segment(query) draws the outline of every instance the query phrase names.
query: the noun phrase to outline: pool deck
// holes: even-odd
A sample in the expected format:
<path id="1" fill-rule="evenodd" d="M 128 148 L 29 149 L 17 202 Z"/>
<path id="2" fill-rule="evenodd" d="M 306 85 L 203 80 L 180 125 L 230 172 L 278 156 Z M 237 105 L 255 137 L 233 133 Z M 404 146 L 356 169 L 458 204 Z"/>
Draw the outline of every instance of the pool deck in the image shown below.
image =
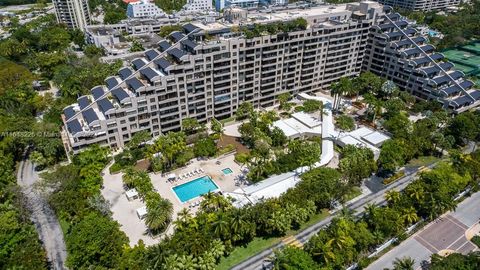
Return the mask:
<path id="1" fill-rule="evenodd" d="M 174 211 L 172 220 L 176 219 L 178 213 L 184 208 L 188 208 L 191 213 L 195 213 L 199 208 L 195 204 L 202 200 L 201 196 L 182 204 L 172 189 L 174 187 L 189 182 L 205 175 L 209 175 L 221 191 L 233 191 L 240 187 L 246 186 L 246 183 L 235 180 L 241 174 L 242 167 L 234 161 L 234 155 L 230 154 L 218 158 L 214 158 L 206 160 L 193 160 L 186 166 L 170 172 L 164 175 L 151 173 L 150 176 L 153 186 L 162 197 L 172 202 Z M 135 210 L 146 205 L 139 199 L 128 201 L 125 195 L 122 179 L 122 173 L 110 174 L 108 165 L 103 171 L 104 187 L 101 192 L 104 197 L 111 205 L 112 216 L 121 226 L 121 230 L 124 231 L 129 238 L 131 247 L 141 240 L 147 245 L 152 245 L 160 241 L 163 235 L 153 238 L 146 234 L 147 228 L 143 220 L 138 219 Z M 174 173 L 178 176 L 202 167 L 205 173 L 195 175 L 186 179 L 171 182 L 167 180 L 167 174 Z M 168 235 L 172 234 L 175 227 L 171 225 L 164 234 Z M 234 172 L 224 176 L 222 170 L 222 169 L 229 168 Z M 220 164 L 216 163 L 220 160 Z"/>

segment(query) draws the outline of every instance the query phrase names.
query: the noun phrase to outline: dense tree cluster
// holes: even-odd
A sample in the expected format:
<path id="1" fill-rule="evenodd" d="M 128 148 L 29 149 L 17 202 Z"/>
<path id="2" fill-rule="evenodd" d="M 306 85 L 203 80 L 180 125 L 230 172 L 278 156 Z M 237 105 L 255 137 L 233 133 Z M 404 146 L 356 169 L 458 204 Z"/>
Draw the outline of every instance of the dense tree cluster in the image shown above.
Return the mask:
<path id="1" fill-rule="evenodd" d="M 307 21 L 303 18 L 298 18 L 291 21 L 266 24 L 256 24 L 252 27 L 245 27 L 240 29 L 244 34 L 247 39 L 249 39 L 267 34 L 273 35 L 280 33 L 285 33 L 298 30 L 305 30 L 307 27 Z"/>
<path id="2" fill-rule="evenodd" d="M 155 0 L 155 4 L 160 8 L 166 13 L 172 13 L 175 11 L 179 11 L 187 2 L 186 0 Z"/>
<path id="3" fill-rule="evenodd" d="M 359 261 L 361 267 L 370 262 L 367 256 L 374 248 L 390 238 L 395 237 L 402 239 L 405 228 L 421 219 L 432 220 L 447 211 L 455 209 L 456 205 L 455 196 L 468 187 L 478 187 L 478 179 L 472 179 L 470 172 L 472 168 L 461 165 L 454 165 L 447 163 L 442 163 L 432 170 L 421 174 L 420 178 L 408 185 L 403 192 L 391 191 L 386 195 L 388 205 L 383 207 L 372 205 L 368 206 L 366 211 L 360 219 L 355 219 L 349 212 L 344 212 L 330 224 L 327 228 L 322 230 L 305 245 L 305 252 L 288 250 L 277 253 L 277 258 L 275 262 L 281 269 L 289 269 L 294 265 L 316 265 L 317 269 L 340 269 Z M 474 159 L 478 162 L 478 151 L 472 155 L 468 155 L 468 159 Z M 458 172 L 457 166 L 463 166 L 462 172 Z M 292 258 L 291 253 L 298 254 L 297 258 Z M 307 258 L 306 254 L 310 255 L 314 262 Z"/>
<path id="4" fill-rule="evenodd" d="M 102 183 L 101 171 L 109 160 L 107 156 L 108 150 L 94 146 L 73 157 L 72 164 L 60 167 L 54 172 L 43 174 L 43 185 L 49 192 L 49 202 L 54 209 L 64 228 L 68 255 L 67 260 L 67 265 L 74 269 L 98 267 L 107 268 L 115 268 L 122 254 L 124 245 L 128 242 L 126 236 L 119 228 L 119 224 L 111 219 L 108 205 L 100 194 L 100 190 Z"/>
<path id="5" fill-rule="evenodd" d="M 37 234 L 33 225 L 30 221 L 28 212 L 22 202 L 22 196 L 16 185 L 14 158 L 18 158 L 8 151 L 9 146 L 7 142 L 2 140 L 0 143 L 0 237 L 0 269 L 47 269 L 47 265 L 46 254 L 42 247 Z"/>
<path id="6" fill-rule="evenodd" d="M 433 270 L 447 270 L 454 269 L 473 270 L 480 269 L 480 255 L 477 250 L 477 252 L 473 252 L 466 255 L 464 255 L 457 253 L 451 254 L 447 257 L 443 257 L 436 254 L 432 255 L 430 269 Z"/>
<path id="7" fill-rule="evenodd" d="M 421 24 L 426 24 L 444 34 L 444 38 L 440 40 L 434 39 L 432 40 L 439 49 L 453 47 L 465 44 L 480 37 L 480 27 L 479 23 L 480 17 L 480 1 L 475 0 L 465 3 L 458 11 L 458 12 L 446 14 L 440 14 L 437 12 L 421 12 L 401 11 L 401 13 Z"/>
<path id="8" fill-rule="evenodd" d="M 333 201 L 340 199 L 347 188 L 341 179 L 341 174 L 334 169 L 324 168 L 314 169 L 306 174 L 302 175 L 302 181 L 295 187 L 279 198 L 265 200 L 254 205 L 241 208 L 234 208 L 230 200 L 220 195 L 210 193 L 206 195 L 200 206 L 200 210 L 193 217 L 187 210 L 183 210 L 175 223 L 176 229 L 174 234 L 157 245 L 148 248 L 145 255 L 150 265 L 163 269 L 180 269 L 174 267 L 181 262 L 192 265 L 191 269 L 214 269 L 216 263 L 222 255 L 227 255 L 234 247 L 246 244 L 256 237 L 262 237 L 281 236 L 291 229 L 296 228 L 307 221 L 312 214 L 319 212 L 324 208 L 330 206 Z M 201 261 L 208 264 L 203 266 Z"/>
<path id="9" fill-rule="evenodd" d="M 279 119 L 274 111 L 262 112 L 260 113 L 253 110 L 250 105 L 243 105 L 248 103 L 243 103 L 237 111 L 236 117 L 242 119 L 248 118 L 248 121 L 242 124 L 239 129 L 243 143 L 252 149 L 249 156 L 245 157 L 245 163 L 247 163 L 250 171 L 248 175 L 249 180 L 256 182 L 274 174 L 278 174 L 294 170 L 299 167 L 310 166 L 319 161 L 321 152 L 321 145 L 318 139 L 306 140 L 295 140 L 289 141 L 282 131 L 276 127 L 272 127 L 272 123 Z M 320 109 L 320 105 L 315 108 Z"/>

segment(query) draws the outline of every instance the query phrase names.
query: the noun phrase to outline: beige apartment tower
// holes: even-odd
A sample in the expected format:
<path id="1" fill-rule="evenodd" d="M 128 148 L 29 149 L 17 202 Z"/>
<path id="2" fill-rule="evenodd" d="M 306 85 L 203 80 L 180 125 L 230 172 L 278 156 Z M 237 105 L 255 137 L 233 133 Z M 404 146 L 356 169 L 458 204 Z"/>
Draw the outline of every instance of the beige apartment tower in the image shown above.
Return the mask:
<path id="1" fill-rule="evenodd" d="M 77 28 L 83 31 L 90 22 L 90 16 L 88 4 L 88 0 L 53 0 L 53 2 L 55 9 L 57 20 L 60 23 L 64 23 L 70 28 Z"/>

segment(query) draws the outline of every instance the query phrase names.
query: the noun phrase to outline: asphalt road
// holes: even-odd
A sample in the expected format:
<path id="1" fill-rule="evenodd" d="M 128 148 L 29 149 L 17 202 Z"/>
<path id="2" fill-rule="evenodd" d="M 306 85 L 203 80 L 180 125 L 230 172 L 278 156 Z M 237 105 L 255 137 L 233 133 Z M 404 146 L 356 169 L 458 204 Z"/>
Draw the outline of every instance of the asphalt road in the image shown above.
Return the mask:
<path id="1" fill-rule="evenodd" d="M 418 170 L 411 174 L 407 175 L 388 186 L 384 189 L 368 195 L 361 199 L 345 207 L 353 211 L 358 215 L 363 213 L 367 205 L 372 204 L 380 205 L 386 202 L 384 196 L 387 191 L 391 190 L 395 190 L 399 191 L 404 189 L 408 184 L 414 180 Z M 271 266 L 270 259 L 273 254 L 273 250 L 280 248 L 285 245 L 281 241 L 280 243 L 270 248 L 263 251 L 233 267 L 232 270 L 250 270 L 268 268 L 269 270 Z M 321 229 L 325 226 L 328 226 L 332 220 L 337 215 L 332 215 L 298 233 L 295 237 L 300 243 L 305 243 Z M 430 167 L 434 167 L 434 164 L 429 166 Z"/>
<path id="2" fill-rule="evenodd" d="M 459 204 L 455 212 L 447 213 L 440 218 L 432 222 L 403 242 L 398 246 L 388 252 L 370 265 L 366 270 L 381 270 L 385 268 L 392 267 L 393 261 L 397 258 L 406 257 L 410 257 L 415 260 L 415 269 L 420 268 L 422 261 L 428 261 L 433 253 L 436 253 L 442 250 L 451 250 L 463 253 L 467 253 L 476 247 L 465 239 L 465 231 L 480 221 L 480 193 L 474 193 L 471 197 L 467 198 Z"/>
<path id="3" fill-rule="evenodd" d="M 49 205 L 46 200 L 39 191 L 35 189 L 35 184 L 39 179 L 38 173 L 34 169 L 32 162 L 28 160 L 21 161 L 17 176 L 17 183 L 21 186 L 27 202 L 27 205 L 31 213 L 31 219 L 35 226 L 47 254 L 51 269 L 66 269 L 65 264 L 67 253 L 62 230 L 54 212 Z"/>

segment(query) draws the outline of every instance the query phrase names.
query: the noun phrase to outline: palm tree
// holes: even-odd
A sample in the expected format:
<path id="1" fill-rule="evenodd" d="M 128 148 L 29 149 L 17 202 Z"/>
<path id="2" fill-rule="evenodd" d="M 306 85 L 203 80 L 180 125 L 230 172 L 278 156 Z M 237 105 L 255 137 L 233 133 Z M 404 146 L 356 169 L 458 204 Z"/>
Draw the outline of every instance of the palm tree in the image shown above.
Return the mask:
<path id="1" fill-rule="evenodd" d="M 323 261 L 327 267 L 328 266 L 336 259 L 336 255 L 332 248 L 332 244 L 333 240 L 332 239 L 322 245 L 318 251 L 313 253 L 314 256 L 320 256 L 323 260 Z"/>
<path id="2" fill-rule="evenodd" d="M 229 226 L 231 230 L 232 238 L 233 241 L 238 241 L 242 239 L 242 236 L 245 231 L 245 226 L 246 228 L 247 223 L 244 218 L 244 216 L 241 209 L 237 209 L 232 213 L 230 213 Z"/>
<path id="3" fill-rule="evenodd" d="M 394 270 L 413 270 L 414 268 L 415 260 L 410 257 L 404 257 L 402 258 L 396 258 L 394 262 L 393 261 Z"/>
<path id="4" fill-rule="evenodd" d="M 214 231 L 215 236 L 220 238 L 225 239 L 224 237 L 226 237 L 229 231 L 229 224 L 228 219 L 227 219 L 225 214 L 223 213 L 221 213 L 217 215 L 217 220 L 212 223 L 213 233 Z"/>
<path id="5" fill-rule="evenodd" d="M 175 224 L 177 230 L 181 230 L 186 228 L 190 222 L 192 218 L 192 216 L 188 208 L 184 208 L 178 213 L 177 217 L 177 221 L 176 219 Z"/>
<path id="6" fill-rule="evenodd" d="M 398 191 L 394 190 L 388 190 L 385 195 L 385 199 L 386 199 L 389 205 L 395 205 L 398 201 L 399 203 L 400 197 L 400 193 Z"/>
<path id="7" fill-rule="evenodd" d="M 331 108 L 335 111 L 336 109 L 337 111 L 341 101 L 341 96 L 347 94 L 352 93 L 353 89 L 352 81 L 349 78 L 345 77 L 341 77 L 339 81 L 332 84 L 331 87 L 331 93 L 334 97 L 333 108 Z"/>
<path id="8" fill-rule="evenodd" d="M 158 202 L 156 201 L 147 201 L 147 214 L 145 219 L 145 223 L 152 232 L 156 233 L 166 228 L 170 221 L 173 213 L 173 207 L 171 202 L 165 199 L 161 198 Z"/>
<path id="9" fill-rule="evenodd" d="M 130 166 L 126 168 L 125 167 L 124 172 L 122 178 L 124 185 L 130 188 L 134 187 L 134 184 L 137 177 L 137 172 L 134 168 L 133 166 Z"/>
<path id="10" fill-rule="evenodd" d="M 405 224 L 411 224 L 417 222 L 419 218 L 414 207 L 408 207 L 410 208 L 403 209 L 402 212 L 402 219 L 403 219 Z"/>

